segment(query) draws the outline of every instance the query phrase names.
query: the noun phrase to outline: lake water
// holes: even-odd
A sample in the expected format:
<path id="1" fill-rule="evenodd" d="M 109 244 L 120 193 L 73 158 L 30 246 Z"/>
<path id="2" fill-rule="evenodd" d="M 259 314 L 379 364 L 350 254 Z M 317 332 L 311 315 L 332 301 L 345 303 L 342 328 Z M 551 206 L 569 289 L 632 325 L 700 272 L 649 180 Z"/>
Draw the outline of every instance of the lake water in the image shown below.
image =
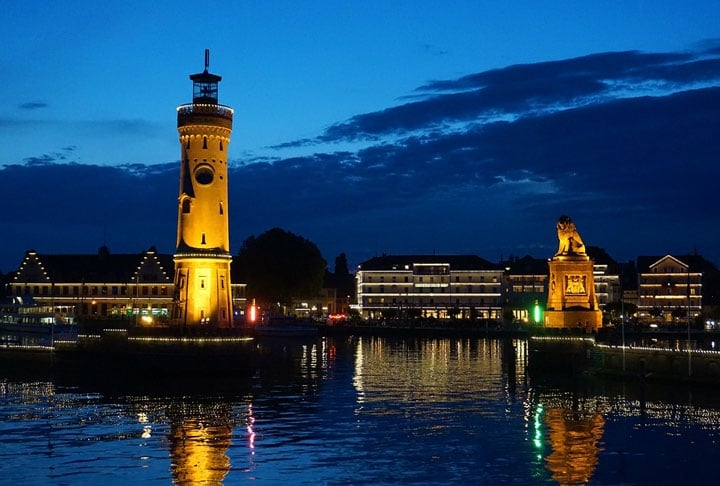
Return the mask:
<path id="1" fill-rule="evenodd" d="M 216 379 L 210 371 L 203 377 L 154 377 L 152 370 L 127 376 L 106 376 L 101 369 L 69 373 L 43 362 L 4 363 L 0 373 L 0 484 L 106 485 L 119 484 L 331 484 L 715 484 L 720 453 L 720 391 L 707 387 L 633 383 L 574 374 L 570 370 L 548 371 L 534 369 L 526 340 L 351 338 L 260 342 L 256 344 L 268 359 L 255 369 L 228 370 Z"/>

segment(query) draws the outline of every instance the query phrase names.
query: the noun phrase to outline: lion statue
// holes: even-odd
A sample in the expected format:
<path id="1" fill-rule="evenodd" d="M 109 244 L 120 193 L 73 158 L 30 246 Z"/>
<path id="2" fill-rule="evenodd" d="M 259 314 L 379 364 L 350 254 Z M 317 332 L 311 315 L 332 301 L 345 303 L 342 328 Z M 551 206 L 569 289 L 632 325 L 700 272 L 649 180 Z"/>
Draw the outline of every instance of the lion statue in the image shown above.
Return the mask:
<path id="1" fill-rule="evenodd" d="M 564 255 L 585 255 L 585 246 L 576 229 L 575 225 L 570 217 L 565 215 L 561 215 L 557 223 L 557 231 L 559 242 L 559 247 L 555 256 Z"/>

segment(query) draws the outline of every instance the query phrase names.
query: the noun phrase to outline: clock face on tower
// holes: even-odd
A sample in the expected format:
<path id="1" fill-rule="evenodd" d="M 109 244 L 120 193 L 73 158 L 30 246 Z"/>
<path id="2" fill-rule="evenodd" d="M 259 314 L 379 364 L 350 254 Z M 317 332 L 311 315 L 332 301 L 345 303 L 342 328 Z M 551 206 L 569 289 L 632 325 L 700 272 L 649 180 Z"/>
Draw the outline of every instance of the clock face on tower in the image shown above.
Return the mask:
<path id="1" fill-rule="evenodd" d="M 203 185 L 208 185 L 212 183 L 214 179 L 214 169 L 210 165 L 205 164 L 197 166 L 194 172 L 194 177 L 197 183 Z"/>

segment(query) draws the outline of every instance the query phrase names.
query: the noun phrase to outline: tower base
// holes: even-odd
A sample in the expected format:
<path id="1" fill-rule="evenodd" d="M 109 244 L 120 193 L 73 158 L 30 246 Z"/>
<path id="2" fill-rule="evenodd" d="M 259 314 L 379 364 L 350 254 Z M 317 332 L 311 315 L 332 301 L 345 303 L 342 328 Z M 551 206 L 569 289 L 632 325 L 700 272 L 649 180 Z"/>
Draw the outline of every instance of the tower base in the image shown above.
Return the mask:
<path id="1" fill-rule="evenodd" d="M 575 309 L 566 309 L 568 310 L 555 311 L 549 310 L 545 312 L 544 319 L 544 328 L 581 329 L 588 333 L 596 332 L 602 325 L 602 312 L 599 310 Z"/>
<path id="2" fill-rule="evenodd" d="M 602 313 L 599 309 L 595 292 L 593 262 L 585 255 L 557 255 L 549 262 L 550 282 L 548 300 L 544 317 L 544 327 L 549 328 L 583 329 L 587 332 L 594 332 L 602 326 Z"/>

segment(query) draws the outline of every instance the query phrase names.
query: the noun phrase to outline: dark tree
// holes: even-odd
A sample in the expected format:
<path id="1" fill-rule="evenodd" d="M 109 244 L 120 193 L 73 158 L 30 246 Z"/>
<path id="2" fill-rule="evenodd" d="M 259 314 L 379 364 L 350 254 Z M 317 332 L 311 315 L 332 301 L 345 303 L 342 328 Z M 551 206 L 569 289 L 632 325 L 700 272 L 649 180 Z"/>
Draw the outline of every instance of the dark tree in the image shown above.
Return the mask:
<path id="1" fill-rule="evenodd" d="M 255 298 L 258 304 L 267 309 L 278 303 L 285 305 L 290 304 L 293 298 L 314 297 L 322 289 L 326 266 L 326 262 L 315 244 L 297 235 L 278 228 L 273 228 L 257 237 L 252 236 L 245 240 L 235 261 L 238 268 L 238 277 L 247 284 L 247 294 L 249 299 Z"/>
<path id="2" fill-rule="evenodd" d="M 350 300 L 355 294 L 355 280 L 354 275 L 350 274 L 348 267 L 347 258 L 345 253 L 340 253 L 335 259 L 335 266 L 333 276 L 334 285 L 337 290 L 339 296 Z"/>
<path id="3" fill-rule="evenodd" d="M 347 258 L 345 253 L 340 253 L 335 259 L 334 275 L 339 276 L 345 276 L 349 275 L 349 271 L 347 262 Z"/>

